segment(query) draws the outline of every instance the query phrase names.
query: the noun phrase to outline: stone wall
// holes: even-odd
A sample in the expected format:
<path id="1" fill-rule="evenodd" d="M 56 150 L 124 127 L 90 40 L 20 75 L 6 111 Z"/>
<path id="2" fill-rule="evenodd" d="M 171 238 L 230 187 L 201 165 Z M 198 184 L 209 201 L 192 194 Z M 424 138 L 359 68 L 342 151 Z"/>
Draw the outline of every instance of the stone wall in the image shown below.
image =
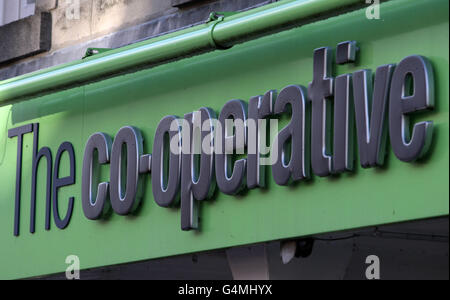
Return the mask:
<path id="1" fill-rule="evenodd" d="M 241 11 L 273 2 L 278 0 L 36 0 L 36 15 L 0 27 L 0 74 L 0 81 L 41 69 L 83 58 L 88 47 L 115 48 L 194 25 L 205 22 L 212 11 Z M 47 31 L 43 32 L 44 27 Z"/>

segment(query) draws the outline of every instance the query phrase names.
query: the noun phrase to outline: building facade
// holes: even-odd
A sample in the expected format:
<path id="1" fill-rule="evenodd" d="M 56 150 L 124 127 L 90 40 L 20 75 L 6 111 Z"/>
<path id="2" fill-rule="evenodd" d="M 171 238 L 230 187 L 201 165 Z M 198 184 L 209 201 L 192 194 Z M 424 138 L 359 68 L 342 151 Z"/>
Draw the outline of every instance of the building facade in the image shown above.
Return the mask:
<path id="1" fill-rule="evenodd" d="M 337 1 L 331 0 L 41 0 L 32 1 L 0 0 L 0 187 L 3 192 L 0 198 L 0 279 L 36 278 L 50 279 L 448 279 L 448 197 L 449 151 L 448 86 L 449 72 L 448 45 L 448 0 Z"/>

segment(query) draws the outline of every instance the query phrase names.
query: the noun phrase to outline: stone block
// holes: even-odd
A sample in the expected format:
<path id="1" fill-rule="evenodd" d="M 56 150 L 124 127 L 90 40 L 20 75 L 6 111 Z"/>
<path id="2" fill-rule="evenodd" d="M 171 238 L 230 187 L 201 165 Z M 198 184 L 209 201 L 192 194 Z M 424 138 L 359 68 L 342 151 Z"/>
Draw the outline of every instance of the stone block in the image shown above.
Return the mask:
<path id="1" fill-rule="evenodd" d="M 51 46 L 52 19 L 50 13 L 43 12 L 8 24 L 0 27 L 0 64 L 6 63 L 33 55 L 50 50 Z"/>

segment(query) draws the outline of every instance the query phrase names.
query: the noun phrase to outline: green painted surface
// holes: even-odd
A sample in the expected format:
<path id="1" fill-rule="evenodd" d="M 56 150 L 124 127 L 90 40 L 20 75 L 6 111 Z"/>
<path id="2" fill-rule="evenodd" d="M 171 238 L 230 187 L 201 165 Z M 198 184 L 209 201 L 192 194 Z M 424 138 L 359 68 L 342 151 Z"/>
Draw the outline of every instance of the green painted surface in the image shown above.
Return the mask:
<path id="1" fill-rule="evenodd" d="M 57 66 L 27 74 L 3 81 L 0 87 L 0 105 L 15 103 L 20 100 L 29 98 L 33 94 L 40 94 L 63 87 L 95 80 L 104 76 L 126 71 L 130 68 L 142 68 L 149 64 L 154 65 L 166 61 L 194 54 L 201 50 L 214 49 L 218 48 L 217 44 L 223 46 L 230 46 L 244 40 L 248 40 L 252 35 L 261 33 L 273 28 L 282 26 L 293 21 L 303 20 L 321 14 L 328 14 L 337 9 L 360 2 L 360 0 L 313 0 L 309 1 L 301 0 L 286 0 L 267 5 L 245 12 L 226 17 L 224 20 L 209 22 L 123 47 L 95 55 L 95 59 L 90 58 Z"/>
<path id="2" fill-rule="evenodd" d="M 239 45 L 225 51 L 217 51 L 39 98 L 0 108 L 0 279 L 20 278 L 65 271 L 65 257 L 74 254 L 79 256 L 82 268 L 88 268 L 271 240 L 416 219 L 447 215 L 449 210 L 449 90 L 449 31 L 448 0 L 415 1 L 395 0 L 381 4 L 381 20 L 366 20 L 364 10 L 341 15 Z M 414 121 L 433 120 L 436 128 L 432 148 L 427 157 L 416 163 L 404 163 L 395 158 L 390 148 L 386 165 L 382 168 L 363 169 L 359 166 L 354 173 L 325 178 L 317 177 L 290 187 L 281 187 L 270 181 L 266 189 L 251 190 L 239 196 L 227 196 L 219 192 L 209 201 L 202 203 L 201 228 L 197 233 L 180 231 L 180 210 L 158 207 L 153 200 L 149 175 L 144 176 L 145 188 L 144 201 L 135 215 L 125 217 L 113 214 L 103 221 L 90 221 L 84 217 L 81 205 L 81 169 L 84 145 L 90 134 L 101 130 L 113 136 L 121 126 L 130 125 L 138 127 L 144 135 L 144 152 L 151 153 L 154 133 L 160 119 L 169 114 L 180 115 L 207 105 L 219 112 L 225 101 L 238 98 L 245 100 L 271 89 L 280 89 L 289 84 L 307 85 L 312 80 L 312 55 L 315 48 L 326 46 L 334 47 L 343 40 L 356 40 L 361 48 L 358 64 L 338 67 L 335 75 L 366 68 L 375 70 L 379 65 L 398 62 L 408 55 L 418 54 L 427 57 L 433 64 L 436 84 L 436 110 L 416 115 Z M 60 215 L 65 212 L 68 196 L 75 196 L 74 212 L 69 227 L 60 231 L 52 221 L 51 231 L 44 231 L 45 201 L 45 166 L 42 162 L 38 172 L 38 191 L 35 235 L 29 233 L 32 134 L 26 134 L 24 141 L 20 236 L 13 237 L 15 171 L 17 139 L 7 139 L 7 129 L 34 122 L 40 122 L 39 147 L 49 146 L 55 157 L 58 146 L 66 140 L 74 144 L 76 159 L 76 184 L 60 190 Z M 102 179 L 108 181 L 109 166 L 102 166 Z M 69 157 L 63 156 L 62 166 L 67 166 Z M 67 168 L 61 167 L 61 176 L 68 175 Z"/>

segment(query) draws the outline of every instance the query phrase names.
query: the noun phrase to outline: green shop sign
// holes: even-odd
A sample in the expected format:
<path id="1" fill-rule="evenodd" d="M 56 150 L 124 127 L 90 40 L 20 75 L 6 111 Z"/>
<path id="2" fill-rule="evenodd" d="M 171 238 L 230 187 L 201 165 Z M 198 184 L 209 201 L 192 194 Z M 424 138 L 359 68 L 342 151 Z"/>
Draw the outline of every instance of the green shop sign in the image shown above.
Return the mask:
<path id="1" fill-rule="evenodd" d="M 0 278 L 20 278 L 65 271 L 65 257 L 74 254 L 80 258 L 82 269 L 226 247 L 418 219 L 448 215 L 448 124 L 448 0 L 417 1 L 395 0 L 380 4 L 381 19 L 367 19 L 365 6 L 356 1 L 314 0 L 281 2 L 243 13 L 224 17 L 216 14 L 205 24 L 163 37 L 91 56 L 80 61 L 0 82 L 0 162 L 2 195 L 0 199 Z M 201 48 L 217 50 L 162 64 L 169 59 L 196 53 Z M 288 30 L 285 25 L 301 22 L 308 23 Z M 332 12 L 342 7 L 347 11 L 337 16 Z M 318 14 L 330 16 L 313 19 Z"/>

